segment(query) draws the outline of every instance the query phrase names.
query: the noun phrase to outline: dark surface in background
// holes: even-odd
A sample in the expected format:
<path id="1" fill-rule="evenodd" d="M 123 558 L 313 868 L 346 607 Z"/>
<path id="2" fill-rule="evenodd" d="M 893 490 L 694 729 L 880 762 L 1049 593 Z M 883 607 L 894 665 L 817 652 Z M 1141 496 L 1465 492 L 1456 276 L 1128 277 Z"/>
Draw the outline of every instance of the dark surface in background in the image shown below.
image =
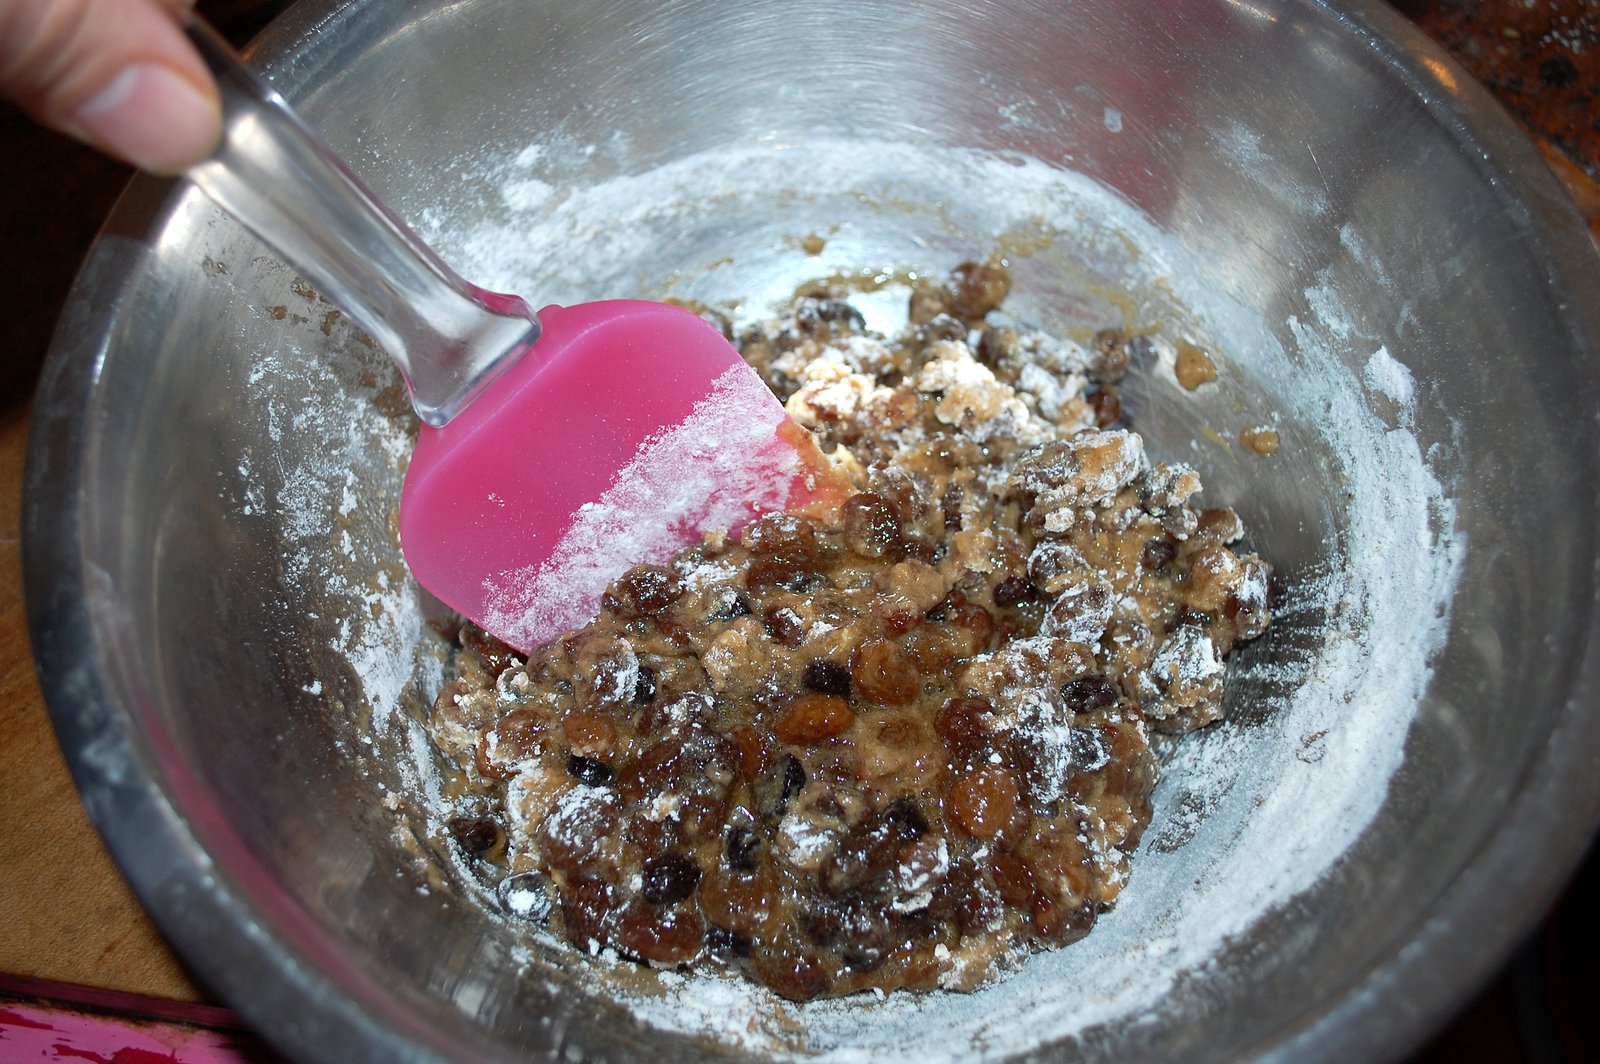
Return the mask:
<path id="1" fill-rule="evenodd" d="M 0 364 L 0 414 L 27 400 L 60 309 L 83 254 L 132 172 L 64 138 L 38 129 L 13 109 L 0 104 L 0 145 L 6 174 L 0 188 Z M 1517 0 L 1398 0 L 1398 8 L 1448 49 L 1539 137 L 1558 166 L 1565 160 L 1592 179 L 1600 179 L 1600 2 L 1575 0 L 1548 3 Z M 1491 1061 L 1509 1064 L 1574 1064 L 1600 1060 L 1600 1013 L 1593 998 L 1579 991 L 1580 977 L 1600 954 L 1592 908 L 1600 898 L 1600 862 L 1591 856 L 1539 932 L 1459 1017 L 1413 1057 L 1414 1064 Z M 251 0 L 202 1 L 199 8 L 236 43 L 250 39 L 286 4 Z"/>
<path id="2" fill-rule="evenodd" d="M 1535 0 L 1395 0 L 1394 6 L 1452 54 L 1478 81 L 1487 86 L 1508 110 L 1586 172 L 1591 179 L 1600 180 L 1600 3 L 1590 0 L 1575 2 L 1539 2 Z"/>
<path id="3" fill-rule="evenodd" d="M 89 244 L 134 171 L 60 135 L 40 129 L 10 104 L 0 103 L 0 238 L 0 402 L 0 414 L 30 396 L 60 309 Z M 236 44 L 248 41 L 289 4 L 280 0 L 201 0 L 197 8 Z"/>

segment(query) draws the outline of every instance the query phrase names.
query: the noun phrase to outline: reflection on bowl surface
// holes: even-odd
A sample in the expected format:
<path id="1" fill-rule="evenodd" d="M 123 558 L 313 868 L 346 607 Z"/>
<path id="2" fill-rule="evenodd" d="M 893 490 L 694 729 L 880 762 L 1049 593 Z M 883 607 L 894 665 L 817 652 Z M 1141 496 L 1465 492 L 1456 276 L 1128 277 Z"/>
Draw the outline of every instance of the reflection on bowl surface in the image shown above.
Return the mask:
<path id="1" fill-rule="evenodd" d="M 1273 630 L 1235 656 L 1230 720 L 1172 748 L 1131 883 L 1091 936 L 975 993 L 784 1006 L 754 988 L 580 958 L 510 921 L 455 863 L 438 819 L 444 801 L 416 716 L 441 684 L 442 648 L 394 544 L 393 517 L 413 425 L 388 364 L 332 309 L 192 191 L 142 183 L 124 203 L 80 278 L 35 413 L 28 525 L 30 611 L 51 708 L 92 811 L 149 907 L 204 978 L 291 1052 L 329 1060 L 489 1059 L 563 1047 L 583 1057 L 679 1059 L 688 1050 L 852 1058 L 870 1052 L 993 1059 L 1060 1046 L 1085 1058 L 1324 1059 L 1400 1052 L 1489 970 L 1532 921 L 1589 835 L 1598 803 L 1594 679 L 1597 263 L 1547 173 L 1481 98 L 1437 80 L 1434 55 L 1383 9 L 1336 15 L 1311 4 L 1057 5 L 679 4 L 516 5 L 490 0 L 424 8 L 381 0 L 300 7 L 268 34 L 256 58 L 313 123 L 466 277 L 548 303 L 639 294 L 701 300 L 753 321 L 816 275 L 865 268 L 938 271 L 998 247 L 1012 260 L 1011 315 L 1065 336 L 1132 319 L 1201 341 L 1218 355 L 1218 381 L 1191 394 L 1162 363 L 1129 381 L 1122 400 L 1152 455 L 1201 467 L 1210 504 L 1234 506 L 1278 575 Z M 1280 451 L 1267 460 L 1230 442 L 1257 423 L 1277 429 Z"/>

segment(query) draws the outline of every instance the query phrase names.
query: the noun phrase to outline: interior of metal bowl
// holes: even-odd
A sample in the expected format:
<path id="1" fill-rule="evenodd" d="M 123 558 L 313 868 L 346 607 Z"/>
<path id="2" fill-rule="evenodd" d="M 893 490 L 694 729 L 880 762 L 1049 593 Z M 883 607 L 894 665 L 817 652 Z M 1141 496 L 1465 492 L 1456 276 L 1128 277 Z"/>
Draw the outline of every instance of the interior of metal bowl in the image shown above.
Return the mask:
<path id="1" fill-rule="evenodd" d="M 29 485 L 28 590 L 40 665 L 58 727 L 91 810 L 142 897 L 197 972 L 273 1039 L 295 1054 L 328 1060 L 491 1059 L 562 1050 L 572 1059 L 680 1059 L 685 1055 L 1007 1059 L 1066 1048 L 1082 1060 L 1397 1055 L 1482 979 L 1534 920 L 1585 842 L 1597 812 L 1594 626 L 1600 263 L 1548 174 L 1487 100 L 1383 10 L 1338 14 L 1311 3 L 779 3 L 306 2 L 268 33 L 253 57 L 337 149 L 468 278 L 545 303 L 630 295 L 696 298 L 753 321 L 807 280 L 839 271 L 932 271 L 1000 250 L 1013 266 L 1012 317 L 1071 336 L 1129 322 L 1215 352 L 1220 380 L 1189 393 L 1166 358 L 1136 367 L 1124 401 L 1152 456 L 1195 464 L 1212 505 L 1233 505 L 1277 575 L 1274 628 L 1232 660 L 1231 719 L 1169 749 L 1155 816 L 1122 899 L 1089 937 L 980 992 L 793 1006 L 744 985 L 581 957 L 501 913 L 452 859 L 419 715 L 440 683 L 442 648 L 397 551 L 394 516 L 413 425 L 395 374 L 363 336 L 260 245 L 189 189 L 144 181 L 129 192 L 81 275 L 37 403 Z M 1237 445 L 1240 429 L 1265 422 L 1280 431 L 1281 450 L 1267 459 Z"/>

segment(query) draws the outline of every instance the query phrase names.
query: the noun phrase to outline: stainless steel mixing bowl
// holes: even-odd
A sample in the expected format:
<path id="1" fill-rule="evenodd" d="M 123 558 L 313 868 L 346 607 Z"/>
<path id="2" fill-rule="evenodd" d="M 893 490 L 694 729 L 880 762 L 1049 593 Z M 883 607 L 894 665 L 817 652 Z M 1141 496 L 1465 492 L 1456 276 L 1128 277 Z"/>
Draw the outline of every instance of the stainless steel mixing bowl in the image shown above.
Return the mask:
<path id="1" fill-rule="evenodd" d="M 1141 368 L 1125 399 L 1152 452 L 1200 465 L 1212 500 L 1235 504 L 1279 577 L 1278 623 L 1234 663 L 1233 721 L 1170 751 L 1154 824 L 1122 901 L 1088 939 L 979 994 L 785 1009 L 743 991 L 664 976 L 651 994 L 620 985 L 615 965 L 571 956 L 504 918 L 450 857 L 416 717 L 439 676 L 439 652 L 394 546 L 392 523 L 410 423 L 391 371 L 331 309 L 189 188 L 141 179 L 117 209 L 78 280 L 39 393 L 27 483 L 27 591 L 41 674 L 65 749 L 95 821 L 162 929 L 208 984 L 290 1054 L 320 1060 L 681 1059 L 688 1054 L 1230 1060 L 1368 1060 L 1402 1053 L 1470 992 L 1534 923 L 1584 846 L 1600 808 L 1595 622 L 1600 423 L 1600 259 L 1538 157 L 1476 87 L 1385 8 L 1268 0 L 885 2 L 307 0 L 261 39 L 253 58 L 370 182 L 474 280 L 549 301 L 663 292 L 729 303 L 751 316 L 806 277 L 859 266 L 938 269 L 1001 246 L 1014 260 L 1015 315 L 1070 334 L 1129 318 L 1213 346 L 1223 365 L 1218 384 L 1184 393 L 1161 359 Z M 1265 460 L 1229 442 L 1259 420 L 1277 424 L 1284 448 Z"/>

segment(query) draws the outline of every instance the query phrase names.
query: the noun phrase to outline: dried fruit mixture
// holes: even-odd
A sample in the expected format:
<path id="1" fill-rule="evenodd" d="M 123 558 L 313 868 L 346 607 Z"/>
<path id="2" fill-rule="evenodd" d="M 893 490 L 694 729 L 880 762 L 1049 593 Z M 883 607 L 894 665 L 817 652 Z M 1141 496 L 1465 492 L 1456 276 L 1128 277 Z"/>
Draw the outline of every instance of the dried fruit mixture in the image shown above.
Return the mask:
<path id="1" fill-rule="evenodd" d="M 799 297 L 788 315 L 747 330 L 739 346 L 854 490 L 829 513 L 765 515 L 736 535 L 711 534 L 664 565 L 640 565 L 612 585 L 596 621 L 521 658 L 469 624 L 460 629 L 455 678 L 439 696 L 429 724 L 435 743 L 464 773 L 451 835 L 513 913 L 544 923 L 585 951 L 611 950 L 653 965 L 736 968 L 791 1000 L 900 988 L 970 990 L 1036 951 L 1082 937 L 1128 882 L 1130 856 L 1148 822 L 1156 767 L 1150 731 L 1183 732 L 1218 719 L 1228 651 L 1267 626 L 1269 566 L 1237 548 L 1243 528 L 1232 510 L 1195 507 L 1201 481 L 1192 467 L 1148 460 L 1140 437 L 1123 427 L 1115 387 L 1140 339 L 1109 329 L 1086 346 L 986 320 L 1010 287 L 1003 265 L 963 263 L 947 281 L 916 284 L 907 328 L 892 340 L 866 332 L 861 315 L 825 284 Z"/>

